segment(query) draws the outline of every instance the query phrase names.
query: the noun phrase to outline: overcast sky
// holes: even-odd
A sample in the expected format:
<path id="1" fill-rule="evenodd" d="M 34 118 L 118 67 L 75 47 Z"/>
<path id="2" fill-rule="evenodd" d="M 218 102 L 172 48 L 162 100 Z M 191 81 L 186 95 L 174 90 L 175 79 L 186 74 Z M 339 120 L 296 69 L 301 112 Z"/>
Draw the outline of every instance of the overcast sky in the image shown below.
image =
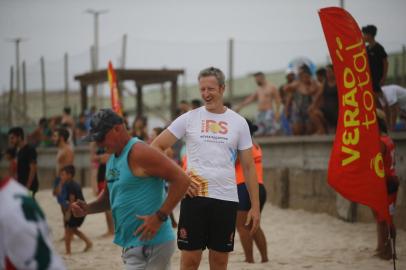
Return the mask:
<path id="1" fill-rule="evenodd" d="M 28 68 L 28 88 L 39 87 L 39 57 L 44 56 L 46 60 L 47 84 L 49 88 L 63 88 L 62 61 L 64 52 L 68 52 L 70 56 L 70 76 L 86 71 L 89 67 L 89 48 L 93 42 L 93 17 L 83 11 L 88 8 L 99 9 L 107 9 L 109 12 L 100 16 L 100 66 L 105 68 L 109 58 L 117 65 L 120 55 L 122 35 L 126 33 L 128 37 L 126 64 L 127 68 L 185 68 L 187 82 L 194 82 L 197 71 L 211 65 L 217 66 L 227 71 L 227 40 L 232 36 L 235 40 L 235 72 L 237 76 L 260 70 L 269 71 L 285 68 L 290 60 L 299 56 L 305 56 L 317 63 L 325 62 L 328 53 L 317 12 L 322 7 L 339 6 L 339 0 L 209 0 L 202 1 L 184 0 L 41 0 L 0 0 L 0 92 L 9 87 L 9 67 L 15 64 L 15 46 L 6 39 L 17 37 L 22 37 L 28 39 L 20 45 L 21 60 L 26 60 Z M 401 50 L 402 44 L 406 44 L 406 0 L 353 0 L 345 2 L 345 7 L 361 26 L 367 24 L 375 24 L 378 28 L 377 40 L 390 52 Z M 71 80 L 71 87 L 77 89 L 79 85 Z"/>

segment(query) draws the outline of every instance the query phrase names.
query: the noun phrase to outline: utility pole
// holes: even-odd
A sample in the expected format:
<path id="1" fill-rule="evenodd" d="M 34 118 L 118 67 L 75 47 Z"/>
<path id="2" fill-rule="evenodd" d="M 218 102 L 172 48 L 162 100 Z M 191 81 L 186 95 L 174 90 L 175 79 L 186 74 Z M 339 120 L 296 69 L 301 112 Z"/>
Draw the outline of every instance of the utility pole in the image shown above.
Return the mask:
<path id="1" fill-rule="evenodd" d="M 344 0 L 340 0 L 340 6 L 343 10 L 344 8 Z"/>
<path id="2" fill-rule="evenodd" d="M 9 94 L 8 99 L 9 97 L 8 104 L 8 125 L 11 127 L 13 124 L 13 101 L 14 89 L 13 82 L 14 84 L 13 74 L 14 76 L 13 66 L 11 66 L 10 69 L 10 87 Z"/>
<path id="3" fill-rule="evenodd" d="M 27 90 L 26 65 L 25 61 L 23 61 L 22 64 L 22 93 L 23 93 L 22 97 L 22 101 L 23 115 L 26 120 L 28 115 L 27 112 Z"/>
<path id="4" fill-rule="evenodd" d="M 104 14 L 108 12 L 108 10 L 99 10 L 87 9 L 85 12 L 93 15 L 94 19 L 94 44 L 93 44 L 95 52 L 95 67 L 96 71 L 98 69 L 99 45 L 99 15 Z"/>
<path id="5" fill-rule="evenodd" d="M 16 106 L 19 107 L 20 99 L 20 89 L 21 91 L 20 84 L 20 53 L 19 51 L 20 47 L 20 43 L 26 40 L 26 39 L 19 37 L 15 38 L 7 39 L 8 42 L 12 42 L 15 43 L 15 57 L 16 63 L 15 61 L 16 75 L 16 86 L 15 90 L 16 94 Z"/>
<path id="6" fill-rule="evenodd" d="M 123 37 L 122 44 L 121 61 L 121 68 L 124 69 L 125 67 L 126 59 L 127 43 L 127 34 L 124 34 Z"/>
<path id="7" fill-rule="evenodd" d="M 233 80 L 234 54 L 234 39 L 232 38 L 230 38 L 228 44 L 228 54 L 229 52 L 228 59 L 228 73 L 229 71 L 228 80 L 228 92 L 229 90 L 228 97 L 229 101 L 232 102 L 233 96 Z"/>
<path id="8" fill-rule="evenodd" d="M 94 18 L 94 43 L 92 47 L 93 47 L 93 61 L 92 63 L 93 71 L 95 71 L 98 69 L 99 57 L 99 15 L 104 14 L 108 12 L 108 10 L 100 10 L 88 9 L 84 12 L 91 14 Z M 93 105 L 97 107 L 98 86 L 95 84 L 93 87 Z"/>
<path id="9" fill-rule="evenodd" d="M 46 79 L 45 66 L 45 62 L 44 57 L 41 56 L 40 60 L 41 68 L 41 85 L 42 85 L 41 89 L 42 95 L 41 94 L 42 100 L 42 117 L 47 117 L 47 112 L 46 93 Z"/>
<path id="10" fill-rule="evenodd" d="M 64 88 L 64 106 L 67 107 L 69 106 L 69 71 L 68 58 L 68 54 L 67 51 L 64 55 L 64 77 L 65 81 Z"/>

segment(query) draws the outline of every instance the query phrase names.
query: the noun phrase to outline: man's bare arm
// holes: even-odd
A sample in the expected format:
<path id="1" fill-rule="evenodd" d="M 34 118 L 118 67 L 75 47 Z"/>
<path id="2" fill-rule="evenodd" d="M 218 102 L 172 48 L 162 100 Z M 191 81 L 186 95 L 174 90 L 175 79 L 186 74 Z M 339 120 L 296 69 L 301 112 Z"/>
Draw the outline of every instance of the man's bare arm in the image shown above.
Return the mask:
<path id="1" fill-rule="evenodd" d="M 271 94 L 275 103 L 275 110 L 274 110 L 276 118 L 277 119 L 279 120 L 280 116 L 280 111 L 281 103 L 282 103 L 280 94 L 278 90 L 275 86 L 272 86 L 271 89 Z"/>
<path id="2" fill-rule="evenodd" d="M 78 201 L 72 203 L 71 205 L 71 209 L 74 216 L 79 217 L 85 216 L 89 214 L 104 212 L 110 209 L 110 203 L 109 196 L 108 187 L 106 184 L 106 186 L 102 192 L 95 201 L 92 202 L 88 204 L 82 200 L 76 200 Z"/>
<path id="3" fill-rule="evenodd" d="M 33 183 L 34 178 L 37 171 L 37 166 L 36 162 L 31 162 L 29 166 L 29 171 L 28 180 L 26 186 L 29 190 L 30 189 Z"/>
<path id="4" fill-rule="evenodd" d="M 155 140 L 151 143 L 151 147 L 152 147 L 160 151 L 161 152 L 163 152 L 174 144 L 178 139 L 167 129 L 165 129 L 158 137 L 154 139 Z"/>
<path id="5" fill-rule="evenodd" d="M 174 208 L 183 197 L 190 184 L 190 180 L 180 167 L 167 157 L 161 152 L 143 143 L 138 143 L 133 146 L 129 159 L 129 165 L 133 171 L 141 167 L 146 174 L 163 178 L 169 182 L 168 195 L 157 213 L 151 213 L 145 216 L 137 216 L 137 218 L 143 220 L 142 225 L 138 227 L 134 234 L 139 236 L 141 240 L 150 240 L 157 233 L 163 221 L 159 215 L 170 215 Z"/>
<path id="6" fill-rule="evenodd" d="M 133 146 L 129 159 L 130 166 L 132 170 L 138 167 L 141 167 L 147 175 L 160 177 L 160 178 L 164 179 L 170 183 L 167 197 L 160 209 L 163 213 L 167 214 L 171 213 L 173 209 L 183 197 L 190 184 L 190 180 L 189 178 L 178 165 L 171 160 L 162 153 L 151 147 L 142 143 L 138 143 Z"/>
<path id="7" fill-rule="evenodd" d="M 239 104 L 238 104 L 234 110 L 237 112 L 239 112 L 242 108 L 251 103 L 255 101 L 258 97 L 258 92 L 256 89 L 255 93 L 252 94 L 247 97 Z"/>
<path id="8" fill-rule="evenodd" d="M 286 84 L 283 88 L 284 91 L 290 93 L 294 92 L 298 86 L 299 82 L 297 81 L 293 81 L 293 82 Z"/>
<path id="9" fill-rule="evenodd" d="M 260 221 L 260 211 L 259 194 L 259 190 L 256 172 L 252 154 L 252 148 L 248 148 L 250 149 L 243 150 L 239 152 L 239 156 L 243 170 L 244 177 L 246 186 L 249 193 L 250 198 L 251 202 L 251 208 L 248 213 L 247 220 L 247 225 L 252 221 L 251 235 L 258 229 Z"/>

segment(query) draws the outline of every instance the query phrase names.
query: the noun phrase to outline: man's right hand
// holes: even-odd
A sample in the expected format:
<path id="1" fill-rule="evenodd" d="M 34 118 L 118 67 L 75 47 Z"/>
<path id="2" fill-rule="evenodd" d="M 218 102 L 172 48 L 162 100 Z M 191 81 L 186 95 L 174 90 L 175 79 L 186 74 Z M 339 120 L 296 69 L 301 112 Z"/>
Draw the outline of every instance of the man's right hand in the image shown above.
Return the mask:
<path id="1" fill-rule="evenodd" d="M 187 195 L 192 198 L 198 195 L 199 188 L 199 184 L 197 183 L 196 183 L 192 180 L 190 183 L 190 185 L 187 190 L 186 195 Z"/>
<path id="2" fill-rule="evenodd" d="M 86 202 L 82 200 L 77 200 L 77 201 L 72 203 L 71 205 L 71 209 L 74 216 L 77 217 L 82 217 L 87 215 L 88 213 L 88 206 Z"/>

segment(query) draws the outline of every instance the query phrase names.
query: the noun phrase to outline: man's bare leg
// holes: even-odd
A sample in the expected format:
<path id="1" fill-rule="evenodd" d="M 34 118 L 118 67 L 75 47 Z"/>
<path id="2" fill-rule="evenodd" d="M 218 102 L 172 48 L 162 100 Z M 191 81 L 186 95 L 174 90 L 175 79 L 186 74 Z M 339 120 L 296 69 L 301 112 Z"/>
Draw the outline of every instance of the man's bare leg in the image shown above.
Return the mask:
<path id="1" fill-rule="evenodd" d="M 229 253 L 227 252 L 220 252 L 212 250 L 209 250 L 209 261 L 210 269 L 213 270 L 226 270 L 227 268 Z"/>
<path id="2" fill-rule="evenodd" d="M 183 270 L 197 270 L 199 267 L 202 255 L 202 250 L 196 250 L 192 251 L 182 250 L 181 253 L 181 265 L 180 269 Z"/>

